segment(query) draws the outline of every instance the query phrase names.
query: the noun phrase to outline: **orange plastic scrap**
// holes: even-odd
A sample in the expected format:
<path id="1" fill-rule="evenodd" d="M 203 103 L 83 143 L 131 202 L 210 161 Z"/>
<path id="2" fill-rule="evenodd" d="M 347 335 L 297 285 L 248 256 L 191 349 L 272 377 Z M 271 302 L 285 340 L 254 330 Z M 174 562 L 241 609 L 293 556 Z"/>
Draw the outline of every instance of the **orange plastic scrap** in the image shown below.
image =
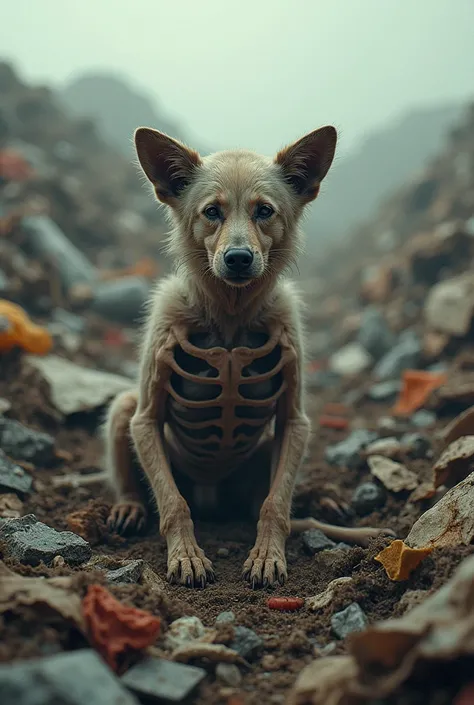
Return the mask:
<path id="1" fill-rule="evenodd" d="M 400 581 L 407 580 L 412 572 L 421 562 L 424 558 L 432 552 L 433 547 L 413 548 L 409 547 L 401 540 L 398 539 L 391 542 L 391 544 L 380 552 L 374 559 L 382 564 L 389 578 L 394 581 Z"/>
<path id="2" fill-rule="evenodd" d="M 137 608 L 127 606 L 115 599 L 109 591 L 101 585 L 93 584 L 88 587 L 87 593 L 82 602 L 83 613 L 89 637 L 94 647 L 114 671 L 118 673 L 123 666 L 125 656 L 131 651 L 137 651 L 145 648 L 153 644 L 157 637 L 160 629 L 160 619 L 145 611 Z"/>
<path id="3" fill-rule="evenodd" d="M 403 385 L 396 403 L 393 409 L 394 415 L 408 415 L 423 407 L 432 392 L 446 383 L 448 376 L 444 373 L 434 373 L 426 371 L 414 370 L 406 370 L 403 374 L 402 379 Z"/>
<path id="4" fill-rule="evenodd" d="M 6 352 L 16 347 L 20 347 L 27 352 L 40 355 L 46 355 L 51 349 L 53 344 L 52 337 L 46 329 L 34 324 L 23 309 L 19 306 L 7 300 L 0 299 L 0 352 Z"/>

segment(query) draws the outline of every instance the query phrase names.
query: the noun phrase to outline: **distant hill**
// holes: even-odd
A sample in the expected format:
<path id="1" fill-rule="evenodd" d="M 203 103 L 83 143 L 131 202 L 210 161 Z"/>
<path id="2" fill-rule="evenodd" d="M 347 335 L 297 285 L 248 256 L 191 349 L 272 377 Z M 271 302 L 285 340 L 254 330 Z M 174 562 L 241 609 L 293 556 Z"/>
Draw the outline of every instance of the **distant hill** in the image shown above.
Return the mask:
<path id="1" fill-rule="evenodd" d="M 445 105 L 419 109 L 403 115 L 395 122 L 369 134 L 354 151 L 340 161 L 336 159 L 320 197 L 309 213 L 306 228 L 308 249 L 315 253 L 324 242 L 343 238 L 372 216 L 383 200 L 426 165 L 427 161 L 442 149 L 448 131 L 462 114 L 462 105 Z"/>
<path id="2" fill-rule="evenodd" d="M 128 157 L 132 149 L 132 139 L 134 131 L 138 126 L 150 126 L 165 132 L 171 136 L 186 142 L 185 130 L 173 119 L 166 115 L 164 110 L 145 94 L 137 90 L 124 78 L 108 73 L 96 73 L 84 75 L 72 81 L 59 91 L 60 98 L 74 114 L 80 117 L 91 117 L 98 123 L 101 135 Z M 209 151 L 201 149 L 202 153 Z"/>

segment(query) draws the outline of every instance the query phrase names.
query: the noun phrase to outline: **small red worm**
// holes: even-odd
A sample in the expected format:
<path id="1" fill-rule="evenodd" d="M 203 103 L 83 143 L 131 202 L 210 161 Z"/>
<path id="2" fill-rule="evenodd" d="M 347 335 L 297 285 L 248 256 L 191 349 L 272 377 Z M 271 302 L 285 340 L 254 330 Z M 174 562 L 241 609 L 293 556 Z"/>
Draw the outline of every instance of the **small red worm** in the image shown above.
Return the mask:
<path id="1" fill-rule="evenodd" d="M 296 597 L 272 597 L 267 600 L 267 606 L 271 609 L 283 611 L 294 611 L 300 609 L 304 604 L 304 599 Z"/>

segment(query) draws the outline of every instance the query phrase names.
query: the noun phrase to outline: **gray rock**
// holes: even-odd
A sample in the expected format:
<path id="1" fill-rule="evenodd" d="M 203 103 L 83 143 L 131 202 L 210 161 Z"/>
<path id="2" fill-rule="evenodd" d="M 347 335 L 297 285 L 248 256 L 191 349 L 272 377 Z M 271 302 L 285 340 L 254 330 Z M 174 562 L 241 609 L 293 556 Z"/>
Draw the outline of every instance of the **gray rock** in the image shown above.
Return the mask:
<path id="1" fill-rule="evenodd" d="M 144 567 L 144 560 L 132 560 L 125 565 L 117 569 L 111 570 L 106 573 L 106 578 L 107 582 L 115 584 L 118 583 L 138 583 L 141 577 Z"/>
<path id="2" fill-rule="evenodd" d="M 351 546 L 343 542 L 339 542 L 334 546 L 334 550 L 338 551 L 339 550 L 350 550 L 351 548 Z"/>
<path id="3" fill-rule="evenodd" d="M 145 658 L 127 671 L 121 678 L 121 683 L 141 698 L 162 703 L 181 703 L 194 691 L 197 686 L 205 677 L 206 673 L 205 669 L 157 658 Z"/>
<path id="4" fill-rule="evenodd" d="M 242 681 L 242 677 L 241 673 L 239 669 L 235 664 L 219 663 L 216 668 L 216 677 L 221 681 L 227 685 L 231 687 L 238 687 Z"/>
<path id="5" fill-rule="evenodd" d="M 230 554 L 229 549 L 228 549 L 224 547 L 220 547 L 217 551 L 217 556 L 221 558 L 228 558 Z"/>
<path id="6" fill-rule="evenodd" d="M 25 470 L 11 461 L 1 449 L 0 452 L 0 492 L 14 492 L 21 496 L 28 494 L 31 490 L 32 486 L 32 478 Z"/>
<path id="7" fill-rule="evenodd" d="M 401 388 L 401 381 L 391 380 L 390 381 L 382 382 L 376 384 L 369 388 L 367 395 L 370 400 L 378 402 L 394 400 L 398 394 Z"/>
<path id="8" fill-rule="evenodd" d="M 0 416 L 0 448 L 8 455 L 16 460 L 20 460 L 34 463 L 40 465 L 48 465 L 52 460 L 54 456 L 54 451 L 55 441 L 49 434 L 38 432 L 28 428 L 16 421 Z"/>
<path id="9" fill-rule="evenodd" d="M 354 602 L 342 611 L 334 614 L 331 618 L 331 624 L 333 632 L 338 638 L 343 639 L 351 633 L 362 631 L 368 626 L 368 620 L 358 603 Z"/>
<path id="10" fill-rule="evenodd" d="M 418 428 L 429 428 L 435 425 L 437 420 L 436 414 L 432 411 L 421 409 L 413 414 L 410 419 L 411 423 Z"/>
<path id="11" fill-rule="evenodd" d="M 315 370 L 317 371 L 310 372 L 306 374 L 306 383 L 308 388 L 314 390 L 329 389 L 337 385 L 340 379 L 339 375 L 329 370 Z"/>
<path id="12" fill-rule="evenodd" d="M 325 459 L 331 465 L 339 467 L 346 467 L 350 469 L 356 469 L 363 464 L 363 459 L 360 452 L 370 443 L 374 441 L 378 438 L 377 433 L 363 429 L 359 429 L 353 431 L 346 439 L 334 445 L 327 447 L 325 451 Z"/>
<path id="13" fill-rule="evenodd" d="M 374 375 L 376 379 L 381 381 L 398 380 L 405 369 L 416 369 L 419 364 L 422 352 L 422 344 L 418 335 L 414 331 L 408 330 L 401 334 L 397 342 L 392 348 L 377 364 L 374 370 Z"/>
<path id="14" fill-rule="evenodd" d="M 233 611 L 229 610 L 230 611 L 224 611 L 219 614 L 216 618 L 215 622 L 216 626 L 218 624 L 232 623 L 235 622 L 235 614 Z"/>
<path id="15" fill-rule="evenodd" d="M 401 444 L 413 458 L 420 459 L 426 458 L 431 449 L 431 441 L 420 433 L 405 433 L 401 439 Z"/>
<path id="16" fill-rule="evenodd" d="M 311 556 L 323 550 L 334 548 L 337 544 L 325 535 L 321 530 L 313 528 L 305 531 L 302 533 L 302 537 L 304 548 Z"/>
<path id="17" fill-rule="evenodd" d="M 247 660 L 251 660 L 257 656 L 264 644 L 263 639 L 252 630 L 245 627 L 240 626 L 235 628 L 234 640 L 229 644 L 230 648 L 234 650 Z"/>
<path id="18" fill-rule="evenodd" d="M 364 482 L 355 489 L 351 501 L 351 505 L 355 512 L 360 516 L 365 516 L 383 506 L 386 500 L 386 493 L 383 488 L 379 484 L 372 482 Z"/>
<path id="19" fill-rule="evenodd" d="M 120 682 L 95 651 L 91 649 L 82 649 L 38 659 L 0 665 L 0 689 L 2 705 L 56 705 L 138 705 L 137 699 L 123 687 Z"/>
<path id="20" fill-rule="evenodd" d="M 373 361 L 371 356 L 359 342 L 350 343 L 339 350 L 331 356 L 329 363 L 331 371 L 344 377 L 349 376 L 355 376 L 360 374 L 371 366 Z"/>
<path id="21" fill-rule="evenodd" d="M 69 565 L 78 565 L 90 559 L 92 552 L 89 543 L 79 536 L 69 531 L 57 531 L 38 521 L 35 516 L 30 514 L 18 519 L 12 519 L 0 524 L 0 538 L 6 542 L 10 555 L 22 562 L 33 566 L 38 565 L 41 561 L 46 565 L 50 565 L 56 556 L 62 556 Z"/>
<path id="22" fill-rule="evenodd" d="M 360 327 L 357 338 L 358 341 L 362 346 L 375 360 L 379 360 L 383 356 L 390 350 L 394 343 L 395 338 L 386 321 L 382 313 L 376 307 L 370 306 L 364 310 Z"/>

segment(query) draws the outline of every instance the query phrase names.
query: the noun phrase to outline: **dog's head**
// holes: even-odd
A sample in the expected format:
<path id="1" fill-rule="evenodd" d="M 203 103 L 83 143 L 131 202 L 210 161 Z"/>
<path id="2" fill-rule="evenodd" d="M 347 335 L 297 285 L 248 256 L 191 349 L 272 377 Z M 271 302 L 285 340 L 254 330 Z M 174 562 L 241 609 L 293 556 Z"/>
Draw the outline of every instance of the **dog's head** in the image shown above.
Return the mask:
<path id="1" fill-rule="evenodd" d="M 298 247 L 298 221 L 305 205 L 315 198 L 333 160 L 337 137 L 335 127 L 327 126 L 314 131 L 282 150 L 272 159 L 244 150 L 218 152 L 205 157 L 166 135 L 149 128 L 138 128 L 135 133 L 135 144 L 141 168 L 153 185 L 157 198 L 170 208 L 176 226 L 170 237 L 169 250 L 178 260 L 185 261 L 192 271 L 217 278 L 232 287 L 242 287 L 276 274 L 295 259 Z"/>

